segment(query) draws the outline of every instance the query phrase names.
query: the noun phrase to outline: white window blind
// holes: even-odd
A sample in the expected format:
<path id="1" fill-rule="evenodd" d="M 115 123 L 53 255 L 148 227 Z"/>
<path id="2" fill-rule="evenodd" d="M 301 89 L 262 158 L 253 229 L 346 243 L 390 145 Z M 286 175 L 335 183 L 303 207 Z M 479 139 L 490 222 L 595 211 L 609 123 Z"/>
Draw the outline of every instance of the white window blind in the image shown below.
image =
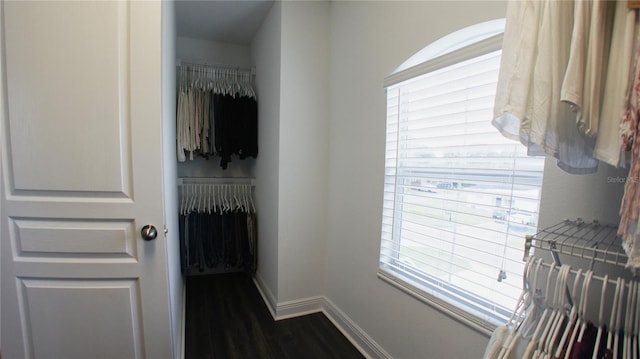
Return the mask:
<path id="1" fill-rule="evenodd" d="M 544 158 L 527 156 L 525 147 L 502 136 L 491 124 L 501 51 L 485 51 L 464 60 L 442 65 L 438 68 L 387 87 L 387 125 L 384 196 L 379 275 L 384 279 L 485 331 L 505 322 L 511 314 L 522 288 L 523 252 L 524 236 L 536 232 Z"/>

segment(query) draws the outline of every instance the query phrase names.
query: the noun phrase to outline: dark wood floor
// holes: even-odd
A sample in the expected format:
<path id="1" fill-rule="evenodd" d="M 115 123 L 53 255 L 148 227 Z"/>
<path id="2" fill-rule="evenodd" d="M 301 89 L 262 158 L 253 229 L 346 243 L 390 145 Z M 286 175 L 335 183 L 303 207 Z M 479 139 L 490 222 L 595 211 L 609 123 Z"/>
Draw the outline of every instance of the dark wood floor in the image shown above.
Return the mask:
<path id="1" fill-rule="evenodd" d="M 253 282 L 247 275 L 237 273 L 187 277 L 186 311 L 186 359 L 219 358 L 272 358 L 277 359 L 292 358 L 334 358 L 339 359 L 364 358 L 357 350 L 321 312 L 291 319 L 274 321 Z"/>

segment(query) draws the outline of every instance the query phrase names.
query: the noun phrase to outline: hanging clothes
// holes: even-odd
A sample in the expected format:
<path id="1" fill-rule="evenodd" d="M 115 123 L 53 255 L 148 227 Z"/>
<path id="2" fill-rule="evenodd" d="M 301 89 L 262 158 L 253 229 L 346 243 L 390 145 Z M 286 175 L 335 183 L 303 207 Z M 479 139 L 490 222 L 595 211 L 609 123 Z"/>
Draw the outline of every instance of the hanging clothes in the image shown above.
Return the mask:
<path id="1" fill-rule="evenodd" d="M 200 184 L 182 184 L 181 189 L 181 206 L 179 216 L 179 221 L 181 264 L 182 273 L 186 275 L 214 270 L 221 271 L 245 271 L 253 274 L 257 269 L 257 232 L 255 208 L 252 199 L 251 185 L 198 183 Z"/>
<path id="2" fill-rule="evenodd" d="M 576 122 L 579 132 L 591 137 L 597 136 L 600 119 L 600 109 L 607 72 L 607 66 L 612 23 L 611 19 L 616 7 L 616 3 L 608 1 L 576 1 L 574 5 L 573 28 L 570 39 L 570 57 L 565 73 L 561 97 L 561 101 L 567 102 L 573 105 L 573 109 L 576 113 Z"/>
<path id="3" fill-rule="evenodd" d="M 628 161 L 625 157 L 625 151 L 620 134 L 620 128 L 630 96 L 631 89 L 633 82 L 635 50 L 637 26 L 636 28 L 637 11 L 631 11 L 627 8 L 624 0 L 618 0 L 615 12 L 609 55 L 609 59 L 602 103 L 602 114 L 596 142 L 595 157 L 599 160 L 615 167 L 625 167 Z"/>
<path id="4" fill-rule="evenodd" d="M 193 159 L 195 155 L 207 158 L 214 156 L 221 157 L 220 166 L 225 170 L 233 157 L 244 159 L 249 157 L 256 158 L 258 153 L 257 136 L 258 116 L 256 95 L 253 87 L 251 71 L 233 68 L 186 64 L 180 66 L 180 73 L 176 121 L 177 133 L 177 157 L 180 162 Z"/>
<path id="5" fill-rule="evenodd" d="M 631 151 L 631 163 L 624 189 L 624 193 L 620 209 L 621 220 L 618 230 L 618 234 L 623 240 L 623 245 L 629 259 L 627 265 L 636 268 L 640 268 L 640 234 L 638 231 L 638 223 L 640 211 L 640 173 L 640 132 L 638 128 L 640 120 L 640 45 L 639 43 L 635 56 L 635 64 L 634 75 L 628 103 L 620 128 L 621 141 L 623 145 L 623 149 Z"/>
<path id="6" fill-rule="evenodd" d="M 627 8 L 626 1 L 550 1 L 525 0 L 508 2 L 501 68 L 495 102 L 493 125 L 507 137 L 518 140 L 526 146 L 530 155 L 542 154 L 556 158 L 559 167 L 571 174 L 584 174 L 596 172 L 600 161 L 619 167 L 624 166 L 625 160 L 618 131 L 629 92 L 630 70 L 635 46 L 636 12 Z"/>
<path id="7" fill-rule="evenodd" d="M 215 149 L 217 154 L 221 157 L 220 166 L 225 170 L 233 155 L 237 155 L 241 160 L 250 157 L 256 158 L 258 153 L 257 142 L 257 103 L 255 99 L 249 96 L 241 95 L 233 96 L 229 94 L 214 94 L 214 112 L 213 117 L 215 136 Z"/>
<path id="8" fill-rule="evenodd" d="M 493 125 L 506 137 L 519 141 L 528 148 L 528 155 L 547 155 L 557 158 L 559 168 L 573 174 L 594 173 L 597 169 L 598 161 L 592 157 L 595 141 L 581 135 L 576 127 L 576 114 L 567 103 L 560 101 L 561 91 L 570 53 L 571 37 L 573 26 L 573 2 L 557 1 L 511 1 L 508 6 L 500 72 L 495 100 Z"/>

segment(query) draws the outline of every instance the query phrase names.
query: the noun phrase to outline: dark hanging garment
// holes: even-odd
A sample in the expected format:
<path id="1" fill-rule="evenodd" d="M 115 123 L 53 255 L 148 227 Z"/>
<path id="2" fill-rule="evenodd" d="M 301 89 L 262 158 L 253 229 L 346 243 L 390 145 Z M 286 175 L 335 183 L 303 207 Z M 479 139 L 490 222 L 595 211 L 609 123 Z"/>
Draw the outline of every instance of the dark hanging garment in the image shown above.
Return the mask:
<path id="1" fill-rule="evenodd" d="M 226 169 L 231 159 L 233 138 L 232 137 L 233 130 L 231 126 L 233 122 L 231 117 L 233 112 L 233 97 L 225 94 L 214 94 L 214 130 L 216 154 L 221 157 L 220 163 L 221 169 Z"/>
<path id="2" fill-rule="evenodd" d="M 240 134 L 237 154 L 241 160 L 249 157 L 257 158 L 258 152 L 258 123 L 257 102 L 255 98 L 245 96 L 239 97 L 240 109 L 240 123 L 237 129 Z"/>
<path id="3" fill-rule="evenodd" d="M 216 136 L 215 122 L 216 112 L 216 100 L 217 102 L 216 95 L 213 91 L 210 92 L 209 113 L 209 119 L 208 117 L 209 125 L 209 153 L 213 155 L 218 155 L 216 144 L 217 139 Z"/>
<path id="4" fill-rule="evenodd" d="M 180 213 L 179 218 L 179 230 L 180 238 L 179 243 L 180 249 L 181 267 L 181 271 L 184 275 L 187 273 L 188 263 L 188 238 L 187 229 L 185 224 L 186 220 L 186 215 Z"/>
<path id="5" fill-rule="evenodd" d="M 215 143 L 215 153 L 221 157 L 220 165 L 223 169 L 227 168 L 228 164 L 231 160 L 232 155 L 237 155 L 241 160 L 250 157 L 256 158 L 258 153 L 258 138 L 257 103 L 256 99 L 251 97 L 238 95 L 234 96 L 228 95 L 214 94 L 211 104 L 213 107 L 213 136 Z"/>
<path id="6" fill-rule="evenodd" d="M 257 269 L 258 247 L 257 238 L 257 229 L 256 214 L 252 212 L 248 212 L 246 217 L 247 221 L 247 236 L 249 247 L 249 258 L 251 259 L 250 268 L 250 273 L 255 274 Z"/>

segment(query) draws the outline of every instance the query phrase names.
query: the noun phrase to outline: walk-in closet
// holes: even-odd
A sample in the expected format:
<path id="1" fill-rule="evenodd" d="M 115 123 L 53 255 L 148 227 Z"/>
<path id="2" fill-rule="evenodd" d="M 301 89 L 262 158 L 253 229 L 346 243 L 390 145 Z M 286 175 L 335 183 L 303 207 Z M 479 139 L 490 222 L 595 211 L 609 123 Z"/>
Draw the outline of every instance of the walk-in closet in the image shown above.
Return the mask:
<path id="1" fill-rule="evenodd" d="M 358 352 L 322 314 L 273 322 L 282 317 L 277 305 L 284 298 L 273 280 L 279 276 L 280 283 L 287 283 L 279 273 L 286 265 L 287 257 L 278 253 L 286 242 L 278 230 L 286 230 L 295 217 L 282 218 L 280 203 L 292 200 L 292 208 L 312 215 L 323 207 L 314 208 L 312 190 L 315 182 L 324 187 L 320 166 L 308 172 L 310 164 L 290 163 L 286 159 L 290 152 L 289 138 L 302 136 L 304 147 L 297 148 L 298 155 L 311 151 L 326 136 L 322 132 L 314 133 L 315 139 L 309 139 L 305 128 L 286 127 L 288 105 L 281 105 L 281 98 L 288 94 L 280 83 L 291 76 L 302 86 L 293 97 L 304 101 L 315 91 L 309 83 L 322 74 L 309 72 L 324 69 L 325 64 L 311 70 L 321 59 L 307 60 L 315 52 L 324 52 L 323 47 L 301 56 L 285 51 L 289 45 L 281 38 L 280 29 L 285 25 L 281 9 L 271 1 L 179 1 L 175 3 L 176 25 L 176 104 L 177 160 L 181 269 L 186 281 L 186 357 L 231 356 L 244 352 L 263 357 L 289 356 L 301 350 L 309 355 L 359 357 Z M 308 242 L 318 233 L 296 239 L 287 251 Z M 306 119 L 296 119 L 299 124 L 317 121 L 326 108 Z M 229 334 L 245 326 L 245 331 L 255 333 L 255 338 Z M 312 266 L 301 271 L 313 271 L 319 258 L 314 256 L 307 262 Z M 290 325 L 300 325 L 295 333 L 288 333 Z M 313 248 L 301 248 L 301 259 Z M 298 182 L 292 186 L 285 186 L 288 180 Z M 230 310 L 232 303 L 245 303 Z M 312 162 L 321 152 L 308 157 Z"/>

